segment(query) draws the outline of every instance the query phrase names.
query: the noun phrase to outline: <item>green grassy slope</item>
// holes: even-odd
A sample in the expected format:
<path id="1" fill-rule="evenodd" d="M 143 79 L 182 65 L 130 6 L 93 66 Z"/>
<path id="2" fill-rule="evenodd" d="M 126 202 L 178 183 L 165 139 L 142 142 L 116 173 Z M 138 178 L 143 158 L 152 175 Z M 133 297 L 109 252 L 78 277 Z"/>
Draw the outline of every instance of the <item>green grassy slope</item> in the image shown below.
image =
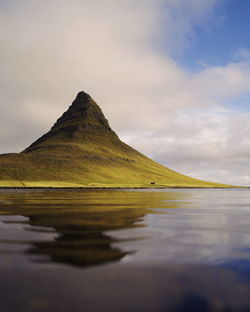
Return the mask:
<path id="1" fill-rule="evenodd" d="M 107 187 L 156 187 L 150 183 L 155 182 L 157 186 L 176 187 L 227 187 L 225 185 L 207 182 L 188 177 L 175 172 L 153 161 L 122 142 L 112 130 L 99 107 L 86 93 L 81 92 L 70 107 L 55 124 L 50 131 L 35 142 L 23 152 L 19 154 L 6 154 L 0 155 L 0 186 L 50 186 L 62 187 L 66 186 Z"/>

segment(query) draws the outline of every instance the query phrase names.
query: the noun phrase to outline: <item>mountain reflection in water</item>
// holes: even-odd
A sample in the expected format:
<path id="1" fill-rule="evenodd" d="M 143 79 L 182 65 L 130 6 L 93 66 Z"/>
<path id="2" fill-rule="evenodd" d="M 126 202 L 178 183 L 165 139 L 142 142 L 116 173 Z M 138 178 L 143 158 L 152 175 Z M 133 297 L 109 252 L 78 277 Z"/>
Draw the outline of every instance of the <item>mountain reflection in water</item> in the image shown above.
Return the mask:
<path id="1" fill-rule="evenodd" d="M 30 231 L 44 231 L 43 227 L 55 230 L 57 235 L 53 240 L 36 242 L 32 240 L 27 242 L 30 246 L 26 252 L 33 254 L 50 256 L 45 261 L 51 261 L 65 263 L 78 266 L 89 266 L 119 260 L 129 253 L 121 250 L 112 246 L 112 244 L 119 241 L 105 233 L 108 231 L 126 229 L 139 227 L 143 227 L 143 217 L 149 213 L 155 213 L 152 208 L 161 208 L 169 206 L 168 199 L 171 203 L 171 207 L 178 207 L 180 204 L 176 201 L 181 198 L 180 193 L 172 194 L 147 192 L 138 197 L 138 192 L 127 192 L 125 197 L 124 192 L 114 191 L 93 191 L 83 192 L 85 191 L 65 192 L 60 191 L 58 192 L 37 192 L 29 193 L 18 192 L 14 194 L 8 193 L 1 196 L 2 201 L 1 212 L 5 214 L 20 215 L 24 216 L 28 218 L 28 222 L 32 227 L 27 229 Z M 36 261 L 44 261 L 43 259 L 36 258 Z"/>
<path id="2" fill-rule="evenodd" d="M 144 190 L 58 191 L 0 190 L 0 312 L 36 312 L 73 311 L 102 312 L 108 311 L 131 312 L 250 312 L 250 192 L 246 189 L 233 189 L 231 190 Z"/>

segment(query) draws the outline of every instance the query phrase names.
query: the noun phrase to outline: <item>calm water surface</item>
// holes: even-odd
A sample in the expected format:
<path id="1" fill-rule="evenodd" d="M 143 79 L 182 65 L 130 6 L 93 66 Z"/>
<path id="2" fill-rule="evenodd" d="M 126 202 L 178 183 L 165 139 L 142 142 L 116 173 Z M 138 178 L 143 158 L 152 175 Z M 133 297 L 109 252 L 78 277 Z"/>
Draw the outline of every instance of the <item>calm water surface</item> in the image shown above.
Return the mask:
<path id="1" fill-rule="evenodd" d="M 115 311 L 119 312 L 162 311 L 178 312 L 235 311 L 250 311 L 250 189 L 215 190 L 138 190 L 44 191 L 0 190 L 0 311 L 26 311 L 68 311 Z"/>

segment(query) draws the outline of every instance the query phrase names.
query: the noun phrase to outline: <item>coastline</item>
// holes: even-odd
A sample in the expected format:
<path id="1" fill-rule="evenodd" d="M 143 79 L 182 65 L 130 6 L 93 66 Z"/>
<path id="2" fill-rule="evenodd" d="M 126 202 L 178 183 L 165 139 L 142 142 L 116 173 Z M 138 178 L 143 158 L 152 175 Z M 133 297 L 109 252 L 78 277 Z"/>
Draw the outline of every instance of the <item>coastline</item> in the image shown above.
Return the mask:
<path id="1" fill-rule="evenodd" d="M 250 189 L 250 187 L 244 186 L 240 186 L 220 187 L 195 187 L 175 186 L 172 187 L 170 186 L 162 187 L 0 187 L 0 190 L 9 190 L 13 189 L 28 190 L 124 190 L 143 189 L 147 190 L 154 189 L 240 189 Z"/>

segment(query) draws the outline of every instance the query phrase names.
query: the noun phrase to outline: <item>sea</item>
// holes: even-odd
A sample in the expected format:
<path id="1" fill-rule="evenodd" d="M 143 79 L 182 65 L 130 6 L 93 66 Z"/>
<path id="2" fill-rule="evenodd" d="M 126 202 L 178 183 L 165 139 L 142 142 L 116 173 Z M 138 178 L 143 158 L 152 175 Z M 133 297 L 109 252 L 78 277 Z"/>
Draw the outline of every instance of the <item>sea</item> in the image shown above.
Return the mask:
<path id="1" fill-rule="evenodd" d="M 234 189 L 158 189 L 78 190 L 0 189 L 0 312 L 7 312 L 53 311 L 67 312 L 94 312 L 98 311 L 131 312 L 250 312 L 250 189 L 236 188 Z"/>

